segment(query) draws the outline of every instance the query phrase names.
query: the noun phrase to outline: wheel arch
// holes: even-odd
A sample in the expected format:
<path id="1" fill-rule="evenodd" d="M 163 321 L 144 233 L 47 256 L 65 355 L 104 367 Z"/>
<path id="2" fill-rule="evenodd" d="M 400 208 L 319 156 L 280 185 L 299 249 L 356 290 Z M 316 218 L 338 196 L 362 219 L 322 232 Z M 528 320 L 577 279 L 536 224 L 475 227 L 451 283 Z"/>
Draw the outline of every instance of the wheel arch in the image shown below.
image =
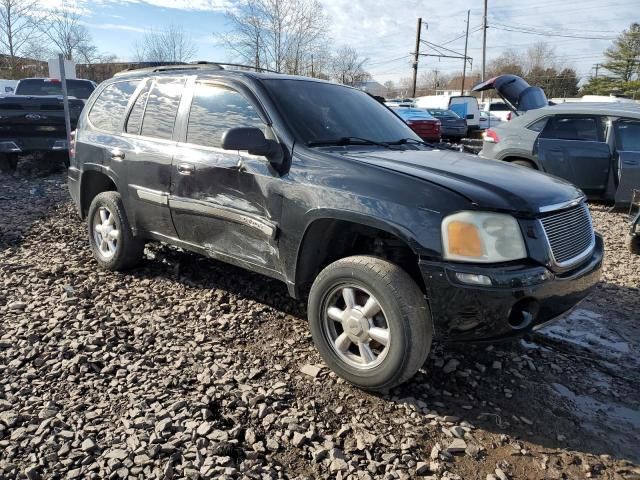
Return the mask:
<path id="1" fill-rule="evenodd" d="M 95 169 L 91 168 L 83 171 L 80 181 L 80 212 L 82 220 L 86 218 L 92 201 L 96 195 L 106 191 L 118 191 L 117 182 L 113 173 L 104 169 Z"/>
<path id="2" fill-rule="evenodd" d="M 296 252 L 294 275 L 294 293 L 297 298 L 303 297 L 315 277 L 325 267 L 332 262 L 350 255 L 363 254 L 376 255 L 397 263 L 406 270 L 424 291 L 424 282 L 419 272 L 418 263 L 421 247 L 409 230 L 392 222 L 362 214 L 351 212 L 319 211 L 309 219 Z"/>
<path id="3" fill-rule="evenodd" d="M 532 164 L 536 170 L 541 170 L 541 167 L 539 163 L 536 158 L 521 155 L 517 154 L 510 154 L 501 159 L 506 162 L 511 163 L 514 161 L 525 161 Z"/>

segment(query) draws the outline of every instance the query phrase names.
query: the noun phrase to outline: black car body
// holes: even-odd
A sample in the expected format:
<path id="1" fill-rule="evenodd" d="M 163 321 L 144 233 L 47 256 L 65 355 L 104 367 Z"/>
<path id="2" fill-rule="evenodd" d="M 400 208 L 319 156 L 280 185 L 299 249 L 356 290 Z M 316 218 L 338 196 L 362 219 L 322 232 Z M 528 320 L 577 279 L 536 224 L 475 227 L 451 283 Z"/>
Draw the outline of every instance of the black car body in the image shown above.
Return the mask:
<path id="1" fill-rule="evenodd" d="M 135 241 L 159 240 L 283 280 L 294 298 L 309 295 L 309 317 L 314 340 L 325 359 L 339 374 L 363 388 L 379 389 L 408 379 L 407 373 L 386 377 L 381 373 L 389 362 L 411 375 L 425 359 L 432 337 L 451 340 L 486 340 L 521 334 L 564 313 L 585 297 L 599 279 L 604 247 L 600 236 L 594 233 L 582 192 L 563 181 L 500 162 L 488 162 L 459 152 L 435 150 L 424 145 L 399 118 L 363 92 L 323 81 L 277 74 L 229 71 L 213 66 L 176 66 L 129 73 L 104 82 L 88 102 L 78 124 L 74 157 L 69 170 L 69 189 L 81 216 L 88 219 L 92 246 L 100 263 L 108 268 L 132 264 L 119 260 L 122 246 Z M 374 295 L 385 297 L 388 288 L 377 283 L 380 278 L 398 278 L 387 287 L 405 286 L 395 293 L 401 301 L 387 304 L 384 323 L 397 306 L 413 323 L 409 338 L 397 326 L 394 335 L 407 343 L 393 351 L 388 337 L 366 342 L 358 335 L 379 333 L 379 308 L 366 322 L 361 318 Z M 350 335 L 343 364 L 330 352 L 317 325 L 339 311 L 342 316 L 333 340 L 336 345 Z M 344 287 L 335 299 L 322 292 L 341 271 L 341 283 L 355 277 L 362 298 L 354 308 L 351 287 Z M 471 263 L 452 251 L 479 256 Z M 372 343 L 377 348 L 375 361 L 367 361 Z M 490 258 L 511 258 L 519 247 L 520 259 L 497 261 Z M 132 257 L 142 256 L 139 245 L 130 251 Z M 370 283 L 365 278 L 388 272 Z"/>
<path id="2" fill-rule="evenodd" d="M 0 155 L 4 155 L 4 160 L 14 164 L 18 155 L 37 152 L 47 154 L 58 154 L 66 160 L 68 148 L 60 80 L 44 78 L 31 78 L 18 81 L 14 95 L 0 97 Z M 67 80 L 71 128 L 75 130 L 76 124 L 86 100 L 95 89 L 95 84 L 88 80 Z"/>

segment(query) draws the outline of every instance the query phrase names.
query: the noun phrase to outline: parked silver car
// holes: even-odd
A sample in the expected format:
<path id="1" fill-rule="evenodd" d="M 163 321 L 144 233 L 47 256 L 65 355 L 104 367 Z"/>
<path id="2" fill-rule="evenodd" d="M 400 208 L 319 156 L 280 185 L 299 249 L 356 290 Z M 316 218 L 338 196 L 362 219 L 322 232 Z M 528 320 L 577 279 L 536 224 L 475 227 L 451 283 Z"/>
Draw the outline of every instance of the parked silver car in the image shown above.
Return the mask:
<path id="1" fill-rule="evenodd" d="M 479 154 L 483 158 L 501 160 L 540 170 L 568 180 L 583 190 L 590 197 L 613 201 L 619 204 L 627 204 L 631 201 L 632 191 L 640 187 L 640 105 L 623 103 L 584 103 L 580 102 L 547 106 L 531 110 L 484 132 L 483 147 Z"/>

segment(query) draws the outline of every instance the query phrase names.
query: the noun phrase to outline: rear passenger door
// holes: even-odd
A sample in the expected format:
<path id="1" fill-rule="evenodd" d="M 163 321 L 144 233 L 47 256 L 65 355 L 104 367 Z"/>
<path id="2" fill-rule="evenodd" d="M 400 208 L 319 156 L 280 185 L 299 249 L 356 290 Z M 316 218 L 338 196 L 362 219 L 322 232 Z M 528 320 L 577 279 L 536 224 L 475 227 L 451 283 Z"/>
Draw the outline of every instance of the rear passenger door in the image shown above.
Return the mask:
<path id="1" fill-rule="evenodd" d="M 630 119 L 618 119 L 613 124 L 615 143 L 615 149 L 618 185 L 615 194 L 615 204 L 627 204 L 631 202 L 633 191 L 635 189 L 640 189 L 640 120 Z"/>
<path id="2" fill-rule="evenodd" d="M 124 126 L 124 136 L 128 141 L 128 149 L 122 149 L 119 154 L 127 167 L 127 186 L 133 214 L 133 222 L 137 229 L 153 235 L 158 239 L 175 238 L 176 234 L 168 207 L 168 200 L 170 188 L 172 158 L 176 143 L 174 139 L 174 127 L 186 77 L 159 77 L 148 79 L 134 101 Z"/>
<path id="3" fill-rule="evenodd" d="M 534 155 L 537 154 L 540 164 L 546 172 L 568 180 L 590 195 L 597 195 L 605 193 L 612 163 L 610 146 L 606 143 L 604 118 L 597 116 L 567 115 L 558 115 L 549 118 L 534 147 Z"/>
<path id="4" fill-rule="evenodd" d="M 222 134 L 231 127 L 259 127 L 269 139 L 274 136 L 255 98 L 244 86 L 234 83 L 194 82 L 191 101 L 181 113 L 183 134 L 174 154 L 170 203 L 173 220 L 180 239 L 207 250 L 210 255 L 242 266 L 249 264 L 267 274 L 278 273 L 276 241 L 277 225 L 274 218 L 279 215 L 281 196 L 269 193 L 280 176 L 264 157 L 250 155 L 244 152 L 221 149 Z"/>

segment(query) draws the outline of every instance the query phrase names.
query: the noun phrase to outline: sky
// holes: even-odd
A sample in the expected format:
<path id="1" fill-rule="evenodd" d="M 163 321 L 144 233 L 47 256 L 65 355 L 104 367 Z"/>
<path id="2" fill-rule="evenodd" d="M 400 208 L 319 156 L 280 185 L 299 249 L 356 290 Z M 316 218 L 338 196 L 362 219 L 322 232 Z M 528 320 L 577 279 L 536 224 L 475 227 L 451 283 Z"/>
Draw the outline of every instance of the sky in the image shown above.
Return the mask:
<path id="1" fill-rule="evenodd" d="M 388 80 L 397 81 L 412 74 L 410 53 L 415 49 L 416 18 L 423 17 L 422 38 L 457 52 L 463 52 L 467 10 L 471 9 L 468 56 L 473 57 L 473 69 L 478 72 L 481 66 L 482 36 L 481 32 L 483 0 L 450 0 L 443 2 L 428 0 L 319 0 L 331 20 L 329 34 L 334 46 L 349 45 L 356 48 L 362 56 L 368 58 L 365 67 L 380 84 Z M 603 61 L 602 53 L 617 35 L 633 21 L 640 21 L 640 0 L 488 0 L 487 62 L 508 48 L 524 51 L 530 44 L 543 40 L 554 46 L 560 66 L 573 67 L 583 81 L 593 74 L 593 65 Z M 233 6 L 234 0 L 76 0 L 83 21 L 100 51 L 114 54 L 123 61 L 131 59 L 135 45 L 149 29 L 159 30 L 171 23 L 179 25 L 191 35 L 198 48 L 195 60 L 223 61 L 230 62 L 238 59 L 216 42 L 214 34 L 227 31 L 229 27 L 224 15 L 225 10 Z M 419 72 L 434 70 L 450 73 L 462 70 L 462 60 L 420 57 Z M 536 32 L 532 35 L 514 30 L 524 30 Z M 423 45 L 422 52 L 434 52 Z M 45 3 L 57 0 L 41 0 Z"/>

